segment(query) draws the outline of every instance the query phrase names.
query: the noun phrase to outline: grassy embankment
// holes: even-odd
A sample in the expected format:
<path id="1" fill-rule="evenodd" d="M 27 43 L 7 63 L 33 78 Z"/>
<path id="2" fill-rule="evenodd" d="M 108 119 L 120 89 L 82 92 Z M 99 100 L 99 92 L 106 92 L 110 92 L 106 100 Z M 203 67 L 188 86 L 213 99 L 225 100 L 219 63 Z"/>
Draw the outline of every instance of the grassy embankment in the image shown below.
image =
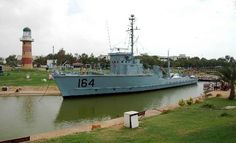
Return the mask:
<path id="1" fill-rule="evenodd" d="M 52 143 L 56 142 L 65 143 L 79 143 L 77 142 L 90 143 L 120 143 L 129 142 L 142 143 L 146 142 L 150 143 L 154 142 L 177 143 L 187 143 L 191 142 L 196 143 L 221 143 L 225 142 L 230 143 L 236 143 L 236 109 L 229 110 L 223 109 L 223 107 L 232 105 L 236 106 L 236 100 L 230 101 L 226 99 L 218 98 L 212 98 L 214 99 L 209 99 L 199 104 L 195 104 L 191 106 L 185 106 L 166 113 L 158 116 L 147 118 L 141 121 L 140 127 L 136 129 L 118 128 L 113 127 L 109 128 L 102 129 L 98 129 L 94 131 L 81 133 L 58 138 L 42 141 L 40 142 L 47 143 Z"/>
<path id="2" fill-rule="evenodd" d="M 10 86 L 41 86 L 54 85 L 56 86 L 55 82 L 52 80 L 48 80 L 48 76 L 51 72 L 52 71 L 47 71 L 44 69 L 23 70 L 20 69 L 14 69 L 16 70 L 11 70 L 5 71 L 3 76 L 0 76 L 0 86 L 5 86 L 3 85 Z M 65 72 L 80 72 L 80 69 L 74 69 L 72 70 L 65 70 Z M 87 70 L 85 71 L 92 72 L 99 72 L 101 71 L 91 70 Z M 107 73 L 110 71 L 104 70 L 101 72 Z M 26 77 L 28 74 L 30 77 L 28 80 Z M 45 78 L 46 80 L 46 81 L 44 80 Z"/>
<path id="3" fill-rule="evenodd" d="M 48 72 L 45 70 L 41 70 L 37 69 L 33 70 L 24 70 L 16 69 L 18 70 L 6 71 L 5 71 L 3 76 L 0 76 L 0 86 L 5 86 L 3 85 L 10 86 L 47 86 L 48 84 L 51 85 L 55 85 L 55 82 L 52 80 L 48 80 L 48 76 L 50 72 Z M 28 80 L 26 77 L 28 74 L 30 78 Z M 46 82 L 45 80 L 46 78 Z"/>

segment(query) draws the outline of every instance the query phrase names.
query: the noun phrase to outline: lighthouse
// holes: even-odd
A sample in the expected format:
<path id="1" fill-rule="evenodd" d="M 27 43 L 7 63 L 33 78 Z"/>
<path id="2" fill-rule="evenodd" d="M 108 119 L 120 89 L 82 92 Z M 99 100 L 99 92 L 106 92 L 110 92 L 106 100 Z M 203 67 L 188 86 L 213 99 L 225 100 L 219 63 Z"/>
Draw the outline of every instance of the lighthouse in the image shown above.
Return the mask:
<path id="1" fill-rule="evenodd" d="M 32 40 L 31 33 L 31 29 L 27 27 L 26 26 L 23 30 L 23 37 L 19 39 L 21 40 L 19 41 L 22 41 L 22 68 L 25 69 L 31 69 L 33 68 L 32 63 L 32 47 L 31 43 L 35 40 L 33 38 Z"/>

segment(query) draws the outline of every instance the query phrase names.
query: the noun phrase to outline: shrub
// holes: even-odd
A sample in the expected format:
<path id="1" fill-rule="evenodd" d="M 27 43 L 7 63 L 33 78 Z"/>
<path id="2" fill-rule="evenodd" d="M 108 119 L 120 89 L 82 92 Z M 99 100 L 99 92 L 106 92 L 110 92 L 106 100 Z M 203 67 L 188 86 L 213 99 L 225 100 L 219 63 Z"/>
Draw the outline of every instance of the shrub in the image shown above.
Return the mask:
<path id="1" fill-rule="evenodd" d="M 167 109 L 168 110 L 163 110 L 161 114 L 167 114 L 171 111 Z"/>
<path id="2" fill-rule="evenodd" d="M 188 101 L 187 99 L 187 103 L 188 105 L 192 105 L 193 103 L 193 99 L 191 97 Z"/>
<path id="3" fill-rule="evenodd" d="M 186 105 L 185 101 L 182 99 L 180 101 L 179 99 L 178 105 L 181 106 L 181 107 Z"/>
<path id="4" fill-rule="evenodd" d="M 201 106 L 203 108 L 207 108 L 214 109 L 215 107 L 215 105 L 207 103 Z"/>
<path id="5" fill-rule="evenodd" d="M 233 116 L 225 112 L 224 112 L 220 114 L 220 117 L 231 117 Z"/>
<path id="6" fill-rule="evenodd" d="M 195 103 L 198 104 L 203 102 L 203 100 L 198 98 L 198 99 L 195 100 Z"/>

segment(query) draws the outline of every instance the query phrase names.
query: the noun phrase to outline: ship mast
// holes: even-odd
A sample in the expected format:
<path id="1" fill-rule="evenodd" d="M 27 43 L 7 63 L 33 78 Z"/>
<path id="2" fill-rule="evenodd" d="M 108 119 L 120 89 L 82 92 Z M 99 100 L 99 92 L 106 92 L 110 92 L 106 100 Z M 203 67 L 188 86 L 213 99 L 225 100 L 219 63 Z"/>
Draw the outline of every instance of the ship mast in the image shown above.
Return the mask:
<path id="1" fill-rule="evenodd" d="M 132 14 L 129 19 L 130 21 L 130 29 L 127 30 L 130 31 L 131 46 L 131 54 L 133 57 L 133 53 L 134 41 L 134 30 L 139 30 L 136 28 L 134 29 L 134 26 L 135 18 L 134 14 Z"/>
<path id="2" fill-rule="evenodd" d="M 170 79 L 170 62 L 169 53 L 169 49 L 168 51 L 168 55 L 167 59 L 168 63 L 168 76 Z"/>

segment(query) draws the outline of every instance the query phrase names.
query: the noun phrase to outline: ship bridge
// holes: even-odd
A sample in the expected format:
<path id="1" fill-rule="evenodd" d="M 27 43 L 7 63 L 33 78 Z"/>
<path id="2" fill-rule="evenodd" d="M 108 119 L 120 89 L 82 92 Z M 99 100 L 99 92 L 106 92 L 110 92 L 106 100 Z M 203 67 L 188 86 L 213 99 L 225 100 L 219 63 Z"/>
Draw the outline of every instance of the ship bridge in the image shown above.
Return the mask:
<path id="1" fill-rule="evenodd" d="M 119 52 L 115 53 L 111 53 L 109 54 L 110 58 L 110 64 L 111 72 L 112 74 L 125 75 L 132 75 L 143 74 L 143 64 L 141 64 L 139 59 L 135 59 L 132 55 L 131 53 Z"/>

